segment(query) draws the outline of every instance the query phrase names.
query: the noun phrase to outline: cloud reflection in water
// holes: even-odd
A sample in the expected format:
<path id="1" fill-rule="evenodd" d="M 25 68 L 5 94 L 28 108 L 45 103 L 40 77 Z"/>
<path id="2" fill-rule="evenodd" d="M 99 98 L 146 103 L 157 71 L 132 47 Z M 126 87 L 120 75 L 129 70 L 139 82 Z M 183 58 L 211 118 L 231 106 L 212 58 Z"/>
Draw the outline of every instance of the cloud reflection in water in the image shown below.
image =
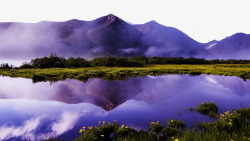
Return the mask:
<path id="1" fill-rule="evenodd" d="M 34 84 L 31 79 L 18 78 L 0 77 L 0 116 L 0 140 L 10 139 L 14 137 L 20 137 L 24 139 L 30 138 L 37 139 L 44 137 L 58 136 L 70 140 L 78 136 L 78 131 L 81 126 L 87 126 L 97 124 L 99 120 L 113 121 L 115 118 L 119 123 L 128 125 L 137 129 L 146 129 L 149 122 L 159 120 L 165 123 L 167 118 L 184 119 L 186 123 L 191 123 L 198 120 L 210 119 L 193 112 L 191 113 L 184 109 L 196 106 L 202 102 L 213 101 L 220 107 L 227 109 L 238 108 L 242 102 L 245 107 L 249 107 L 250 95 L 250 80 L 244 81 L 237 77 L 206 75 L 195 76 L 183 75 L 165 75 L 156 77 L 152 76 L 129 78 L 124 81 L 109 81 L 101 79 L 90 79 L 86 83 L 75 80 L 70 80 L 60 81 L 50 85 L 50 82 L 42 82 Z"/>

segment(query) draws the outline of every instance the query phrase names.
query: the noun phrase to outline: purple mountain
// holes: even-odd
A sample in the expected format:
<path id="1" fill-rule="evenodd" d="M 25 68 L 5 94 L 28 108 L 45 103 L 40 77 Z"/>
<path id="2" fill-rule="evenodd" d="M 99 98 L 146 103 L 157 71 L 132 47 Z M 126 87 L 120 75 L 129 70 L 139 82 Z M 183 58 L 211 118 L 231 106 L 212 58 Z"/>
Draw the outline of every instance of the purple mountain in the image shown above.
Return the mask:
<path id="1" fill-rule="evenodd" d="M 50 22 L 28 23 L 15 23 L 17 22 L 0 23 L 0 54 L 1 58 L 13 58 L 15 59 L 40 57 L 47 56 L 51 53 L 54 53 L 60 56 L 68 57 L 72 56 L 76 57 L 80 56 L 89 59 L 96 57 L 109 56 L 120 56 L 124 57 L 139 56 L 181 57 L 187 57 L 222 58 L 246 58 L 250 59 L 248 53 L 250 49 L 250 36 L 242 33 L 238 33 L 230 37 L 228 37 L 220 41 L 212 41 L 206 44 L 197 42 L 181 31 L 172 27 L 167 27 L 153 21 L 144 24 L 136 25 L 130 24 L 111 14 L 91 21 L 81 21 L 75 19 L 63 22 Z"/>

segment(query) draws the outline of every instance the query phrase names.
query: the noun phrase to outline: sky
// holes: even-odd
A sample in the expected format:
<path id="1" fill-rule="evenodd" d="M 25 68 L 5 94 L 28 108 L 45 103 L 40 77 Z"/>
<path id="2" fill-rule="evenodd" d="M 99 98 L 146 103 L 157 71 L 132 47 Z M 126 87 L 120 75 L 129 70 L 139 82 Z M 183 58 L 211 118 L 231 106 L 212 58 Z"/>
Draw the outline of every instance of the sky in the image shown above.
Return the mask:
<path id="1" fill-rule="evenodd" d="M 0 0 L 0 22 L 25 22 L 32 23 L 42 21 L 64 21 L 74 19 L 89 21 L 111 13 L 130 23 L 137 24 L 142 24 L 152 20 L 154 20 L 163 25 L 174 27 L 182 31 L 197 41 L 204 43 L 213 40 L 220 40 L 235 33 L 240 32 L 250 34 L 250 20 L 249 18 L 250 10 L 249 6 L 250 2 L 249 0 L 153 0 L 78 0 L 5 0 Z"/>

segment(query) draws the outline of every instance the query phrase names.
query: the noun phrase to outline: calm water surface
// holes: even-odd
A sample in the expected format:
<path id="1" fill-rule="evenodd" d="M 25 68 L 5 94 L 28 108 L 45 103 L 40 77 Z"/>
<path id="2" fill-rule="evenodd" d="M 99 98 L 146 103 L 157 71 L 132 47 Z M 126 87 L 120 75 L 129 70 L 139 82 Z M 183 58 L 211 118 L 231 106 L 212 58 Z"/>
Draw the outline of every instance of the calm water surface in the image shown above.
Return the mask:
<path id="1" fill-rule="evenodd" d="M 216 119 L 211 119 L 196 112 L 190 112 L 188 108 L 194 107 L 204 102 L 208 102 L 212 101 L 219 106 L 221 113 L 227 110 L 231 110 L 241 107 L 250 107 L 250 80 L 245 81 L 237 77 L 206 75 L 193 76 L 185 75 L 164 75 L 155 77 L 151 76 L 132 78 L 122 81 L 109 81 L 101 79 L 90 79 L 86 82 L 70 79 L 53 83 L 47 82 L 32 83 L 31 79 L 4 77 L 0 76 L 0 140 L 19 140 L 30 139 L 34 140 L 51 137 L 59 136 L 60 140 L 64 141 L 72 140 L 79 136 L 78 130 L 83 126 L 92 126 L 97 125 L 99 121 L 112 121 L 116 120 L 121 124 L 137 129 L 143 129 L 147 130 L 150 122 L 159 120 L 165 124 L 167 119 L 175 119 L 184 120 L 187 125 L 191 125 L 200 121 L 210 121 Z"/>

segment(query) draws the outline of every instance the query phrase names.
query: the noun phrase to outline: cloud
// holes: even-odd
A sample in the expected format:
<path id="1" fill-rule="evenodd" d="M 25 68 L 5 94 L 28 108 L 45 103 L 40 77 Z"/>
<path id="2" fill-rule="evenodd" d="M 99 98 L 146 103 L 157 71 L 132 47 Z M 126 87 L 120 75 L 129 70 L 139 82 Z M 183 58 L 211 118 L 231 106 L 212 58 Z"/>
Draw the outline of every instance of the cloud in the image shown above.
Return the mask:
<path id="1" fill-rule="evenodd" d="M 12 137 L 16 137 L 21 136 L 24 138 L 28 138 L 30 135 L 30 133 L 34 133 L 37 128 L 38 127 L 40 123 L 41 117 L 38 117 L 28 120 L 25 121 L 24 124 L 23 124 L 19 126 L 9 126 L 3 125 L 5 126 L 0 127 L 0 140 L 3 140 L 8 139 Z"/>
<path id="2" fill-rule="evenodd" d="M 127 48 L 126 49 L 122 49 L 120 50 L 124 53 L 137 53 L 141 50 L 138 48 Z"/>
<path id="3" fill-rule="evenodd" d="M 65 113 L 62 113 L 61 119 L 57 122 L 52 125 L 52 131 L 57 133 L 56 134 L 56 135 L 60 135 L 64 133 L 69 130 L 70 130 L 74 127 L 76 123 L 79 119 L 80 117 L 79 113 L 67 112 L 63 112 Z"/>

